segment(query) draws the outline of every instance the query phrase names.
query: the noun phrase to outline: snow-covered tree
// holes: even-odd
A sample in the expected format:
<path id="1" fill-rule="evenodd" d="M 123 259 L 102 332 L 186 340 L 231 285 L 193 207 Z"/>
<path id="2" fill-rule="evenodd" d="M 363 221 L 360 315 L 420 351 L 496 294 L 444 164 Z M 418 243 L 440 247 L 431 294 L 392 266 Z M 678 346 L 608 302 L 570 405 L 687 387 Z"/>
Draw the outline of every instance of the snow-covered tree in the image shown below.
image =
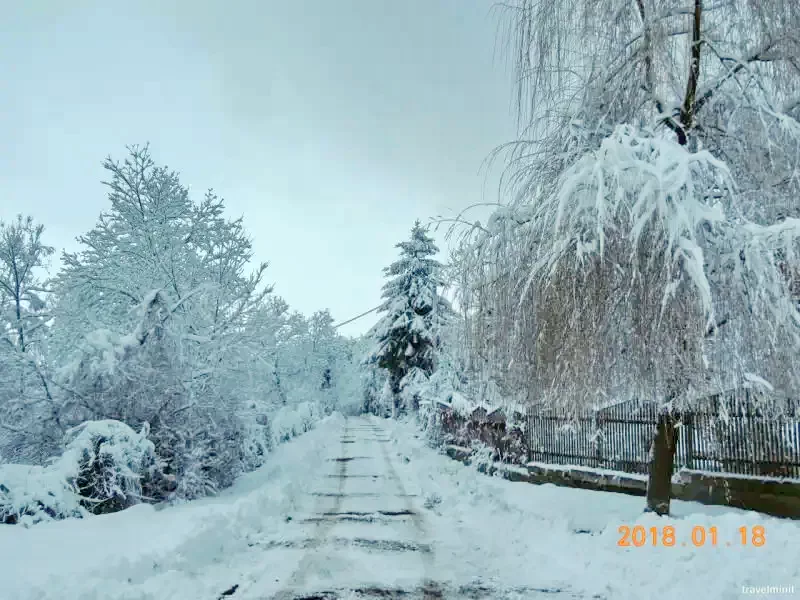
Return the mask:
<path id="1" fill-rule="evenodd" d="M 201 202 L 194 203 L 176 173 L 155 164 L 147 148 L 132 147 L 125 162 L 106 160 L 110 206 L 92 230 L 80 237 L 81 251 L 64 255 L 64 266 L 55 283 L 55 321 L 49 346 L 51 361 L 62 366 L 60 377 L 65 396 L 61 411 L 63 421 L 75 424 L 87 419 L 116 419 L 136 428 L 147 422 L 159 453 L 179 480 L 179 493 L 188 498 L 229 484 L 241 469 L 240 450 L 244 428 L 240 416 L 250 400 L 248 366 L 259 341 L 260 328 L 268 317 L 262 307 L 271 290 L 263 281 L 266 264 L 258 265 L 252 273 L 245 272 L 253 255 L 241 220 L 225 220 L 222 200 L 209 191 Z"/>
<path id="2" fill-rule="evenodd" d="M 400 258 L 383 270 L 388 280 L 382 289 L 384 301 L 378 311 L 385 313 L 369 334 L 377 342 L 368 359 L 388 372 L 388 384 L 394 397 L 393 410 L 399 409 L 400 395 L 405 386 L 415 386 L 431 375 L 435 367 L 435 351 L 439 343 L 441 327 L 446 323 L 451 313 L 450 305 L 440 292 L 445 283 L 441 273 L 441 264 L 432 257 L 438 253 L 438 248 L 418 220 L 412 228 L 410 240 L 399 243 Z"/>
<path id="3" fill-rule="evenodd" d="M 254 253 L 242 219 L 227 219 L 223 201 L 210 190 L 199 202 L 192 199 L 177 173 L 155 163 L 147 147 L 131 147 L 124 161 L 105 160 L 109 205 L 93 228 L 79 238 L 80 251 L 63 255 L 63 267 L 45 293 L 38 272 L 52 249 L 41 243 L 42 228 L 29 219 L 0 225 L 0 423 L 0 463 L 9 460 L 39 463 L 6 465 L 4 474 L 17 473 L 8 504 L 28 514 L 47 491 L 26 489 L 27 473 L 42 473 L 61 508 L 43 509 L 61 517 L 77 514 L 84 503 L 102 501 L 104 510 L 117 510 L 142 498 L 183 500 L 210 494 L 232 483 L 237 474 L 259 466 L 275 443 L 312 428 L 316 419 L 342 405 L 345 398 L 358 402 L 360 378 L 351 340 L 338 335 L 330 312 L 322 310 L 307 318 L 293 311 L 264 281 L 266 264 L 251 265 Z M 105 493 L 119 485 L 113 470 L 125 465 L 86 458 L 92 474 L 64 477 L 41 465 L 70 454 L 69 431 L 98 428 L 90 423 L 115 423 L 114 428 L 133 428 L 153 447 L 153 458 L 141 490 L 110 497 Z M 63 494 L 80 494 L 89 489 L 90 500 L 67 499 Z"/>
<path id="4" fill-rule="evenodd" d="M 333 410 L 335 402 L 330 391 L 335 387 L 334 375 L 335 361 L 344 359 L 344 356 L 337 356 L 339 351 L 337 333 L 334 327 L 334 320 L 328 310 L 314 312 L 309 321 L 309 333 L 311 346 L 308 358 L 309 366 L 312 372 L 312 382 L 316 373 L 320 389 L 329 396 L 325 403 L 325 411 L 329 413 Z"/>
<path id="5" fill-rule="evenodd" d="M 497 210 L 485 225 L 472 226 L 460 251 L 468 281 L 461 300 L 469 314 L 473 349 L 498 379 L 524 390 L 524 396 L 570 409 L 589 406 L 608 397 L 652 402 L 663 408 L 654 443 L 648 508 L 667 513 L 679 411 L 710 392 L 763 382 L 773 396 L 797 395 L 800 372 L 792 357 L 798 348 L 800 319 L 790 280 L 798 267 L 800 142 L 798 69 L 800 12 L 791 0 L 747 1 L 572 0 L 565 2 L 521 0 L 509 8 L 519 84 L 521 142 L 511 145 L 509 179 L 515 200 Z"/>
<path id="6" fill-rule="evenodd" d="M 0 456 L 10 460 L 40 460 L 44 457 L 31 449 L 24 439 L 38 437 L 45 451 L 52 449 L 53 438 L 48 431 L 53 399 L 42 355 L 42 343 L 46 335 L 49 316 L 44 298 L 46 290 L 40 276 L 48 258 L 55 251 L 42 241 L 44 227 L 34 223 L 33 218 L 20 216 L 10 223 L 0 222 L 0 405 L 2 412 L 0 419 Z"/>

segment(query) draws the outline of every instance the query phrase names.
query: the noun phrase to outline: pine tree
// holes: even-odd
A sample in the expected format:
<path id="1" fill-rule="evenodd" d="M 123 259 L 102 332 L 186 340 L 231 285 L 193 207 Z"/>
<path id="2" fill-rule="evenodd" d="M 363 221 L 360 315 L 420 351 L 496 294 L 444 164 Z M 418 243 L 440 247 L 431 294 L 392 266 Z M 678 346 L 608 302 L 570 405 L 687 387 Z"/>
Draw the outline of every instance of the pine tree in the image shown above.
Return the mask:
<path id="1" fill-rule="evenodd" d="M 389 279 L 383 288 L 383 304 L 377 309 L 385 314 L 370 332 L 377 344 L 367 360 L 388 372 L 390 389 L 393 395 L 395 413 L 399 407 L 400 393 L 408 385 L 430 377 L 435 367 L 434 362 L 435 351 L 439 344 L 439 331 L 451 311 L 449 304 L 438 292 L 444 286 L 441 263 L 432 258 L 439 250 L 418 220 L 412 229 L 410 240 L 395 245 L 400 249 L 400 258 L 383 271 Z"/>

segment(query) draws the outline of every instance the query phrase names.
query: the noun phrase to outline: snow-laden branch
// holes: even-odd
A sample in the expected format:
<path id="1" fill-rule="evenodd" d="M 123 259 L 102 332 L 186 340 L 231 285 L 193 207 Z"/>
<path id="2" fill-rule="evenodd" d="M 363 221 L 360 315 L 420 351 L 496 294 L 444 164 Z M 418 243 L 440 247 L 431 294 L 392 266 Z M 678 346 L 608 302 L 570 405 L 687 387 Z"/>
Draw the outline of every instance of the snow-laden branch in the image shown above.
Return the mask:
<path id="1" fill-rule="evenodd" d="M 532 279 L 551 275 L 570 254 L 581 265 L 592 255 L 603 257 L 608 235 L 627 238 L 633 259 L 644 245 L 651 245 L 655 239 L 663 239 L 664 258 L 676 268 L 664 291 L 665 303 L 681 278 L 687 277 L 695 287 L 707 318 L 712 319 L 713 309 L 709 283 L 705 274 L 703 253 L 697 236 L 703 226 L 715 227 L 726 219 L 720 203 L 707 203 L 709 189 L 734 189 L 728 168 L 708 152 L 693 153 L 671 140 L 624 125 L 603 141 L 599 149 L 588 154 L 565 172 L 559 183 L 557 194 L 540 205 L 536 231 L 539 235 L 538 258 L 518 302 L 523 302 Z M 636 270 L 631 275 L 634 279 L 640 276 L 638 262 L 634 261 Z"/>

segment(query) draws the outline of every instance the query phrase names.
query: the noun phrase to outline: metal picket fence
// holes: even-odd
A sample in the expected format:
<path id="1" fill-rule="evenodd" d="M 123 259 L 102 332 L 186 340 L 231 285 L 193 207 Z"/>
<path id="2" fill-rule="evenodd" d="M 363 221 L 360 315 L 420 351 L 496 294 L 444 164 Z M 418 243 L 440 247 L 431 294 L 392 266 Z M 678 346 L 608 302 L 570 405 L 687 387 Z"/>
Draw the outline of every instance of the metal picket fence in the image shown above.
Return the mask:
<path id="1" fill-rule="evenodd" d="M 709 397 L 697 403 L 692 410 L 681 413 L 675 464 L 675 470 L 684 468 L 709 472 L 737 474 L 750 476 L 800 479 L 800 402 L 788 400 L 779 407 L 773 402 L 769 408 L 753 399 L 747 390 Z M 527 410 L 527 438 L 530 461 L 561 465 L 576 465 L 632 473 L 647 474 L 649 466 L 649 452 L 658 416 L 658 407 L 630 402 L 570 415 L 556 410 L 533 406 Z"/>

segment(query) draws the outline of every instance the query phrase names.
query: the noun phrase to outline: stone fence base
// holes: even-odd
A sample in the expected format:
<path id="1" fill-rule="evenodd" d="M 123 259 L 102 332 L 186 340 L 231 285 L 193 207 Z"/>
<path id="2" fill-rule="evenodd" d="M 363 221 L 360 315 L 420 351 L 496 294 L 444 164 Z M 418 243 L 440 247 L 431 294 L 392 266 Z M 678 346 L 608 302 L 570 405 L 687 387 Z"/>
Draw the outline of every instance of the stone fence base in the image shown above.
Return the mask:
<path id="1" fill-rule="evenodd" d="M 800 482 L 730 476 L 692 471 L 682 471 L 673 478 L 672 491 L 673 499 L 698 502 L 709 505 L 720 505 L 756 511 L 784 518 L 800 519 Z M 561 486 L 645 496 L 648 477 L 593 469 L 532 463 L 524 467 L 495 462 L 490 465 L 480 465 L 479 470 L 491 475 L 498 475 L 512 481 L 522 481 L 535 484 L 550 483 Z M 445 449 L 447 455 L 466 464 L 471 464 L 472 449 L 449 444 Z"/>

